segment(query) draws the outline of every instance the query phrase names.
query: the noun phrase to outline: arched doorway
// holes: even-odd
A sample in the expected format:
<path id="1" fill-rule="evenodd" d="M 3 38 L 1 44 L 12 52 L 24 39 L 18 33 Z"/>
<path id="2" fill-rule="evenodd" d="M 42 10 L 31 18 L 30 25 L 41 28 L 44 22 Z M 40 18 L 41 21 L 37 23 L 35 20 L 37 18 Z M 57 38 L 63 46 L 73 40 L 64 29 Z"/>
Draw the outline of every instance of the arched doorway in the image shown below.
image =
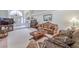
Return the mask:
<path id="1" fill-rule="evenodd" d="M 14 22 L 14 27 L 17 28 L 25 27 L 25 20 L 23 14 L 23 12 L 18 10 L 9 10 L 9 16 L 7 17 L 10 17 L 14 19 L 15 23 Z"/>

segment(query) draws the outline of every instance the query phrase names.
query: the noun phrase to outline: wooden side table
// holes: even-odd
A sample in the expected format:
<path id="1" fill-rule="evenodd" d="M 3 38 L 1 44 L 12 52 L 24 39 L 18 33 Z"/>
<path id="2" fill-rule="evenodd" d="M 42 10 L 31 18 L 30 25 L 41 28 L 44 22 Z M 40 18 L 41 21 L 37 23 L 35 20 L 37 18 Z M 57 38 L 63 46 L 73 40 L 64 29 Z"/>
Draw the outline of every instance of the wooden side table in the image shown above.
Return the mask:
<path id="1" fill-rule="evenodd" d="M 8 32 L 4 30 L 0 30 L 0 38 L 4 38 L 8 36 Z"/>
<path id="2" fill-rule="evenodd" d="M 7 26 L 0 25 L 0 38 L 4 38 L 8 36 L 8 33 Z"/>

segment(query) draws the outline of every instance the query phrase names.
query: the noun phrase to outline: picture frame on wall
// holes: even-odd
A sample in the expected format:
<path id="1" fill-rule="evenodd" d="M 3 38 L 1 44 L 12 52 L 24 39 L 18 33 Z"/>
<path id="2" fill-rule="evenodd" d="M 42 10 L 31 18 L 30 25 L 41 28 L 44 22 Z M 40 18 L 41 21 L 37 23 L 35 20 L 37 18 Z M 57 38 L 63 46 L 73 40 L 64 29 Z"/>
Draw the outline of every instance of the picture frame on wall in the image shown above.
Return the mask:
<path id="1" fill-rule="evenodd" d="M 52 14 L 46 14 L 48 15 L 43 15 L 43 20 L 46 21 L 52 21 Z"/>

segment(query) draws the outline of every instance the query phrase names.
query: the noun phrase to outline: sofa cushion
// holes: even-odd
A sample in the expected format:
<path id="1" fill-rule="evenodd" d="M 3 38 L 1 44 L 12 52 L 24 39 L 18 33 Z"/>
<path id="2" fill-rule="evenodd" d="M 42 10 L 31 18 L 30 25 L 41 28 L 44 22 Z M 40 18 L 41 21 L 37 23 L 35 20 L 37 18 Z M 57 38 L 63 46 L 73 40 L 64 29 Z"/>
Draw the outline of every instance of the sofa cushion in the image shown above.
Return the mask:
<path id="1" fill-rule="evenodd" d="M 72 30 L 60 30 L 59 35 L 62 36 L 60 35 L 67 36 L 70 38 L 72 38 L 73 34 L 72 36 L 73 32 Z"/>
<path id="2" fill-rule="evenodd" d="M 71 46 L 74 48 L 79 48 L 79 29 L 77 30 L 73 33 L 73 37 L 71 38 L 76 42 Z"/>
<path id="3" fill-rule="evenodd" d="M 58 29 L 58 25 L 56 24 L 51 23 L 49 22 L 45 22 L 47 23 L 39 24 L 38 23 L 37 27 L 38 30 L 42 30 L 46 31 L 46 33 L 54 35 L 53 34 L 55 33 L 53 32 L 59 30 Z M 54 29 L 56 29 L 58 30 L 56 30 Z"/>

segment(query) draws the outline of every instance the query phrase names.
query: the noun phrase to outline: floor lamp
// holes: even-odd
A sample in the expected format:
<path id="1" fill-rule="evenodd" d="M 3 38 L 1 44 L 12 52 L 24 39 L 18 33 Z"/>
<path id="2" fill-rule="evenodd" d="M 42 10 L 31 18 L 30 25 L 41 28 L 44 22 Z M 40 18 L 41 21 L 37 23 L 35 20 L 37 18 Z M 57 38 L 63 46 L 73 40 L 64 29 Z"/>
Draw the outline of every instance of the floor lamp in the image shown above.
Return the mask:
<path id="1" fill-rule="evenodd" d="M 72 24 L 71 28 L 74 29 L 76 29 L 78 25 L 79 21 L 76 17 L 73 17 L 70 21 L 71 25 Z"/>

